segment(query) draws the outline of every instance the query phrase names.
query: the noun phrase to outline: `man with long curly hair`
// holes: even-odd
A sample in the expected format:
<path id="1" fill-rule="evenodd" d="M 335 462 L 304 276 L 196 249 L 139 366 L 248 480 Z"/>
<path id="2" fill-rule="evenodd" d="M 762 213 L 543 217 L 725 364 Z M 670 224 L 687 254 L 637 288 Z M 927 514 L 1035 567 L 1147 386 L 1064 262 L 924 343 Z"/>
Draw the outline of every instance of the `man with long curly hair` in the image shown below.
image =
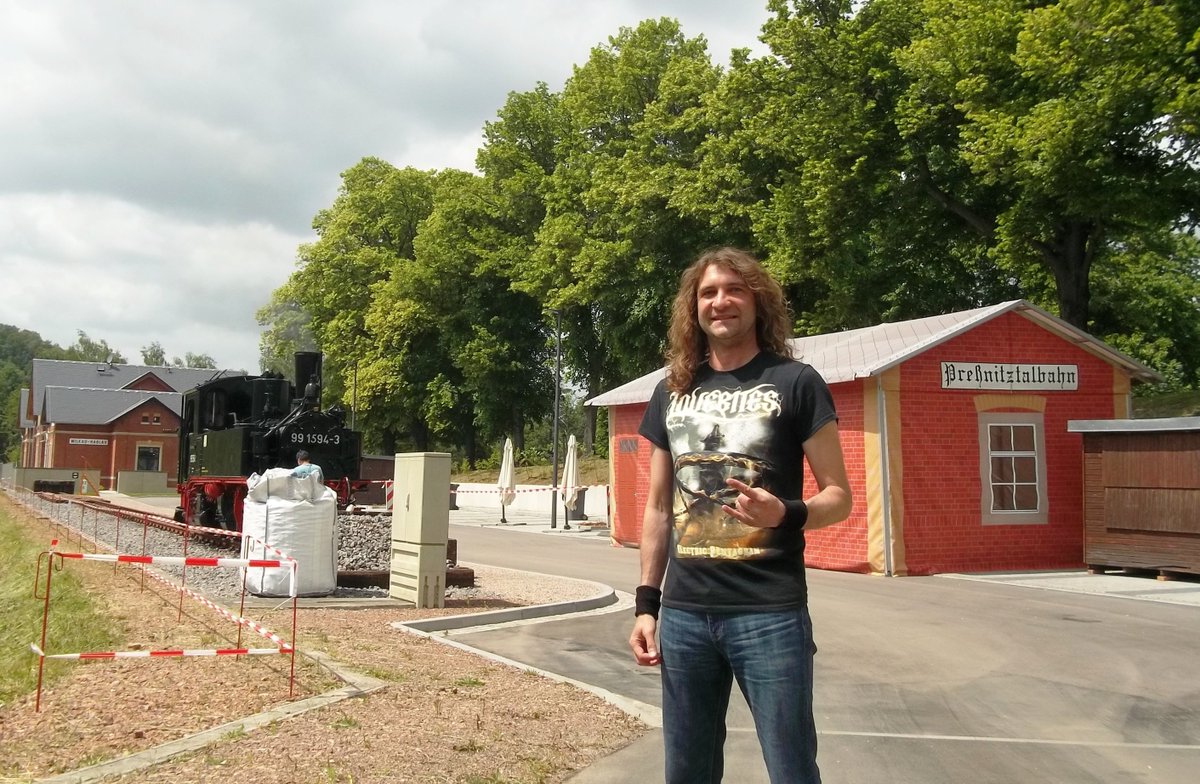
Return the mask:
<path id="1" fill-rule="evenodd" d="M 804 532 L 846 519 L 852 503 L 830 391 L 816 370 L 791 356 L 791 316 L 780 286 L 750 254 L 728 247 L 705 252 L 682 275 L 668 333 L 668 375 L 654 392 L 639 431 L 653 446 L 641 542 L 641 577 L 630 644 L 639 665 L 661 665 L 667 784 L 721 781 L 727 707 L 734 678 L 751 709 L 771 782 L 819 783 L 812 705 L 813 641 L 803 560 Z M 803 499 L 803 460 L 807 459 L 818 492 Z"/>

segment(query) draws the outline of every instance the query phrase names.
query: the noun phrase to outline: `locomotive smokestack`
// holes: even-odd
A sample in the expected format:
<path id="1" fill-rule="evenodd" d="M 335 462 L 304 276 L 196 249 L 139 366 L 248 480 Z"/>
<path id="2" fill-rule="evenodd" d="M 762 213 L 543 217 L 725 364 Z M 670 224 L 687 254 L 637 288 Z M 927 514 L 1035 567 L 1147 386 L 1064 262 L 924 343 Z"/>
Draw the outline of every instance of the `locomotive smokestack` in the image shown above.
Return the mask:
<path id="1" fill-rule="evenodd" d="M 319 352 L 295 352 L 295 384 L 298 395 L 303 397 L 305 406 L 314 409 L 320 409 L 321 397 L 323 354 Z"/>

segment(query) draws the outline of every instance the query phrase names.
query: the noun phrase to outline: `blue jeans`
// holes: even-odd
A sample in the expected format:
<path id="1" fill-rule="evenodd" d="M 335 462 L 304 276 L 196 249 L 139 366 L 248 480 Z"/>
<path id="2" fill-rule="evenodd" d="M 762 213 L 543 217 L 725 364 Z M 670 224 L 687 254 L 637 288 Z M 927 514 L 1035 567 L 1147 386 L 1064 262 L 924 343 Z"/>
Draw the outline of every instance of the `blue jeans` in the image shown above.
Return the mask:
<path id="1" fill-rule="evenodd" d="M 817 741 L 812 708 L 813 658 L 815 651 L 808 608 L 779 612 L 714 614 L 662 608 L 658 626 L 659 646 L 662 656 L 663 715 L 667 784 L 716 784 L 723 776 L 727 708 L 734 677 L 750 706 L 771 784 L 820 784 L 820 775 L 816 762 Z"/>

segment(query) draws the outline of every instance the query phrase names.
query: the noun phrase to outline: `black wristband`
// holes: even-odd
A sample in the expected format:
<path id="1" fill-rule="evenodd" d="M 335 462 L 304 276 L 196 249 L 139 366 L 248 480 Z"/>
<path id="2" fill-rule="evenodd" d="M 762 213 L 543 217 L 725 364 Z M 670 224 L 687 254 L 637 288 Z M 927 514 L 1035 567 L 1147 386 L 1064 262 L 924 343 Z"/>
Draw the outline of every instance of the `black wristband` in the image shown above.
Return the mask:
<path id="1" fill-rule="evenodd" d="M 660 589 L 656 587 L 648 585 L 640 585 L 636 588 L 635 595 L 635 616 L 644 614 L 648 614 L 657 620 L 661 604 L 661 598 L 662 594 Z"/>
<path id="2" fill-rule="evenodd" d="M 808 518 L 808 508 L 805 502 L 800 499 L 781 499 L 785 507 L 785 511 L 781 526 L 802 529 Z"/>

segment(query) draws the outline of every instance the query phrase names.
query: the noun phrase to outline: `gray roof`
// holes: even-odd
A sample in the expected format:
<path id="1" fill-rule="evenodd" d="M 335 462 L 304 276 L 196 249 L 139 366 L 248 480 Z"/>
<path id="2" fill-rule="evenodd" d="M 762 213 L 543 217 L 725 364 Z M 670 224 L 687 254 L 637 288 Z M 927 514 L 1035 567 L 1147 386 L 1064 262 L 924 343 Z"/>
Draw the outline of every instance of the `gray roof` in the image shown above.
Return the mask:
<path id="1" fill-rule="evenodd" d="M 649 400 L 658 382 L 666 377 L 666 368 L 664 367 L 585 401 L 585 405 L 594 406 L 613 406 L 645 402 Z"/>
<path id="2" fill-rule="evenodd" d="M 45 389 L 50 386 L 98 389 L 125 389 L 146 375 L 154 375 L 175 392 L 184 392 L 218 376 L 245 375 L 243 371 L 182 368 L 58 360 L 34 359 L 32 363 L 32 377 L 33 409 L 35 413 L 42 410 L 45 402 Z"/>
<path id="3" fill-rule="evenodd" d="M 29 403 L 30 393 L 30 389 L 24 388 L 20 390 L 18 416 L 18 427 L 23 429 L 36 427 L 34 420 L 27 415 L 27 411 Z"/>
<path id="4" fill-rule="evenodd" d="M 974 327 L 1009 312 L 1022 316 L 1084 350 L 1126 371 L 1133 378 L 1144 381 L 1160 381 L 1162 376 L 1146 366 L 1108 346 L 1100 340 L 1023 300 L 1016 300 L 996 305 L 941 315 L 789 340 L 795 355 L 815 368 L 830 385 L 877 375 Z M 666 371 L 662 368 L 586 401 L 587 406 L 613 406 L 647 401 Z"/>
<path id="5" fill-rule="evenodd" d="M 1189 417 L 1154 418 L 1144 419 L 1086 420 L 1069 420 L 1067 428 L 1068 432 L 1163 432 L 1200 430 L 1200 415 Z"/>
<path id="6" fill-rule="evenodd" d="M 178 392 L 159 392 L 153 391 L 50 386 L 45 391 L 44 422 L 50 423 L 95 425 L 108 424 L 151 399 L 157 400 L 178 416 L 182 407 L 182 394 Z"/>

